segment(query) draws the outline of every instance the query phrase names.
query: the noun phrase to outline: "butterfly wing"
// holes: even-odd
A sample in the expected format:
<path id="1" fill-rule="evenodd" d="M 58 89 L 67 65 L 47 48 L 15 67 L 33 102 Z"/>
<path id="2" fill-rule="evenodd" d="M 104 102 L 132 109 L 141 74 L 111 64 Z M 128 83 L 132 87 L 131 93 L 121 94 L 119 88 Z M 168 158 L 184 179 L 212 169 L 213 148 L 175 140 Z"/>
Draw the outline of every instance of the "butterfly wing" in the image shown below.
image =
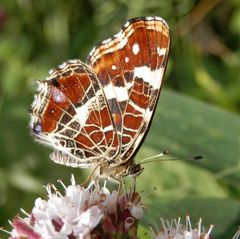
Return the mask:
<path id="1" fill-rule="evenodd" d="M 37 138 L 42 142 L 53 146 L 56 150 L 51 154 L 51 158 L 56 162 L 69 165 L 75 167 L 88 167 L 92 164 L 97 164 L 106 153 L 110 154 L 111 150 L 115 150 L 118 138 L 114 129 L 110 113 L 102 90 L 95 73 L 87 66 L 79 60 L 71 60 L 66 62 L 51 72 L 47 80 L 38 82 L 39 85 L 31 109 L 31 121 L 30 125 Z"/>
<path id="2" fill-rule="evenodd" d="M 92 50 L 88 59 L 89 67 L 79 60 L 69 60 L 51 72 L 47 80 L 40 82 L 31 109 L 31 121 L 30 125 L 35 135 L 41 142 L 53 146 L 56 150 L 50 156 L 56 162 L 77 167 L 88 167 L 99 162 L 108 161 L 108 165 L 113 167 L 127 162 L 136 152 L 148 130 L 159 95 L 168 57 L 170 42 L 169 30 L 167 24 L 159 17 L 134 18 L 126 23 L 120 32 L 109 39 L 104 41 Z"/>
<path id="3" fill-rule="evenodd" d="M 117 133 L 120 151 L 116 151 L 115 160 L 115 164 L 121 164 L 126 162 L 136 153 L 137 149 L 143 141 L 150 124 L 159 95 L 162 82 L 167 63 L 170 45 L 170 40 L 169 29 L 165 21 L 159 17 L 144 17 L 133 19 L 127 22 L 119 33 L 101 43 L 92 50 L 88 58 L 88 64 L 95 72 L 102 86 L 112 118 L 114 128 Z"/>

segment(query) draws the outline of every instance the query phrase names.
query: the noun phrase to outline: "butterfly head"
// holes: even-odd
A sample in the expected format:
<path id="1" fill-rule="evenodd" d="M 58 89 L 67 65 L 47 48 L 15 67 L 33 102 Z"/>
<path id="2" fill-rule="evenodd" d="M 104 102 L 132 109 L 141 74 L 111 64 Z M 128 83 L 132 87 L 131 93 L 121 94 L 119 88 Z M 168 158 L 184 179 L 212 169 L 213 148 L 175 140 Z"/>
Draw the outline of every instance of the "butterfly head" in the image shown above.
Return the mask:
<path id="1" fill-rule="evenodd" d="M 120 165 L 113 167 L 105 167 L 105 165 L 100 165 L 100 172 L 97 173 L 98 176 L 102 178 L 107 178 L 111 180 L 112 181 L 118 181 L 122 178 L 127 176 L 134 177 L 135 177 L 142 173 L 143 169 L 140 164 L 136 164 L 131 161 L 131 163 Z"/>
<path id="2" fill-rule="evenodd" d="M 127 169 L 127 175 L 134 177 L 138 176 L 139 175 L 143 172 L 144 168 L 142 168 L 140 164 L 136 164 L 134 163 L 130 165 L 129 166 Z"/>

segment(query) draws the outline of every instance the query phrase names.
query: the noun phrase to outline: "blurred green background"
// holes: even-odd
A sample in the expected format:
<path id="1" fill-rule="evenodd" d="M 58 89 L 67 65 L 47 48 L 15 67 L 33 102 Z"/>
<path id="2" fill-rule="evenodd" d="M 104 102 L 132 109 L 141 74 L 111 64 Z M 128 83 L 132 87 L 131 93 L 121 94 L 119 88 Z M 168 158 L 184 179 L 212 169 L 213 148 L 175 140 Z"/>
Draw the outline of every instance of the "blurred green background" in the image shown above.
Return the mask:
<path id="1" fill-rule="evenodd" d="M 148 223 L 159 223 L 159 216 L 168 219 L 182 217 L 184 222 L 186 213 L 191 216 L 194 225 L 201 216 L 206 227 L 211 223 L 216 226 L 213 231 L 217 238 L 232 238 L 240 222 L 240 70 L 240 0 L 223 1 L 217 0 L 171 0 L 167 1 L 159 0 L 109 0 L 105 1 L 89 0 L 51 0 L 47 1 L 19 0 L 11 1 L 3 0 L 0 4 L 0 155 L 0 225 L 10 229 L 7 221 L 19 213 L 20 208 L 30 211 L 37 196 L 45 197 L 45 191 L 42 185 L 56 182 L 60 177 L 67 185 L 73 172 L 79 183 L 88 174 L 88 170 L 74 169 L 55 164 L 47 158 L 51 150 L 34 142 L 29 133 L 28 124 L 29 118 L 28 109 L 33 99 L 35 81 L 46 77 L 49 69 L 53 68 L 68 59 L 80 58 L 84 61 L 94 45 L 116 33 L 129 18 L 145 15 L 153 15 L 162 16 L 168 23 L 171 29 L 172 43 L 170 58 L 164 85 L 152 126 L 146 140 L 136 158 L 137 161 L 159 153 L 164 149 L 168 149 L 174 156 L 181 157 L 200 154 L 204 156 L 203 160 L 191 162 L 170 161 L 145 165 L 145 170 L 137 181 L 139 190 L 144 190 L 143 199 L 149 205 L 141 229 L 142 233 L 148 232 Z M 6 233 L 2 235 L 3 239 L 7 237 Z"/>

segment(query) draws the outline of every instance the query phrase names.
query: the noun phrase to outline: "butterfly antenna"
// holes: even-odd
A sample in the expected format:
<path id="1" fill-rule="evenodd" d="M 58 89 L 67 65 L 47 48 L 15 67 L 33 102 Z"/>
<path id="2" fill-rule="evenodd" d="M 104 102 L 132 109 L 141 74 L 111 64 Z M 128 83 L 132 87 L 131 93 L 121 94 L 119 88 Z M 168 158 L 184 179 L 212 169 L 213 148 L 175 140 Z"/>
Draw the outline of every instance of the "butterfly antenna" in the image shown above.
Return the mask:
<path id="1" fill-rule="evenodd" d="M 178 161 L 186 161 L 199 160 L 203 158 L 203 157 L 199 155 L 195 156 L 186 157 L 182 158 L 174 157 L 170 158 L 172 157 L 165 157 L 163 156 L 167 156 L 169 152 L 167 151 L 163 151 L 162 153 L 146 158 L 142 160 L 139 164 L 141 165 L 147 163 L 161 161 L 172 161 L 172 160 L 176 161 L 180 160 Z"/>
<path id="2" fill-rule="evenodd" d="M 154 160 L 155 158 L 159 158 L 164 156 L 167 155 L 168 155 L 168 151 L 166 150 L 161 153 L 147 158 L 143 159 L 140 163 L 140 164 L 150 161 Z"/>

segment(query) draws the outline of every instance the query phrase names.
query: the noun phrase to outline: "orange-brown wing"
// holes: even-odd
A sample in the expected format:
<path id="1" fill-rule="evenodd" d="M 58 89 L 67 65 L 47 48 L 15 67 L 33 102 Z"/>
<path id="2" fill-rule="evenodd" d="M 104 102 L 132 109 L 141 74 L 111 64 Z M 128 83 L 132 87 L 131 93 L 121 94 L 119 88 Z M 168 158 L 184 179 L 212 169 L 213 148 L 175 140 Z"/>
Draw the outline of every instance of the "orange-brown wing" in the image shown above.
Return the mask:
<path id="1" fill-rule="evenodd" d="M 117 156 L 119 158 L 116 163 L 123 163 L 133 156 L 145 136 L 150 124 L 159 95 L 165 70 L 167 63 L 170 45 L 170 40 L 169 29 L 165 21 L 159 17 L 141 17 L 132 19 L 125 24 L 120 32 L 96 46 L 91 52 L 88 58 L 88 65 L 95 71 L 98 78 L 101 83 L 108 105 L 111 115 L 114 127 L 118 134 L 118 138 L 120 150 Z"/>
<path id="2" fill-rule="evenodd" d="M 109 111 L 105 97 L 97 78 L 96 74 L 87 66 L 79 60 L 71 60 L 66 62 L 51 72 L 47 80 L 38 82 L 39 85 L 31 109 L 31 121 L 30 125 L 37 139 L 43 143 L 53 146 L 56 150 L 50 156 L 55 162 L 68 165 L 74 167 L 88 167 L 97 163 L 105 156 L 112 153 L 118 149 L 117 135 L 113 127 L 111 115 Z"/>

